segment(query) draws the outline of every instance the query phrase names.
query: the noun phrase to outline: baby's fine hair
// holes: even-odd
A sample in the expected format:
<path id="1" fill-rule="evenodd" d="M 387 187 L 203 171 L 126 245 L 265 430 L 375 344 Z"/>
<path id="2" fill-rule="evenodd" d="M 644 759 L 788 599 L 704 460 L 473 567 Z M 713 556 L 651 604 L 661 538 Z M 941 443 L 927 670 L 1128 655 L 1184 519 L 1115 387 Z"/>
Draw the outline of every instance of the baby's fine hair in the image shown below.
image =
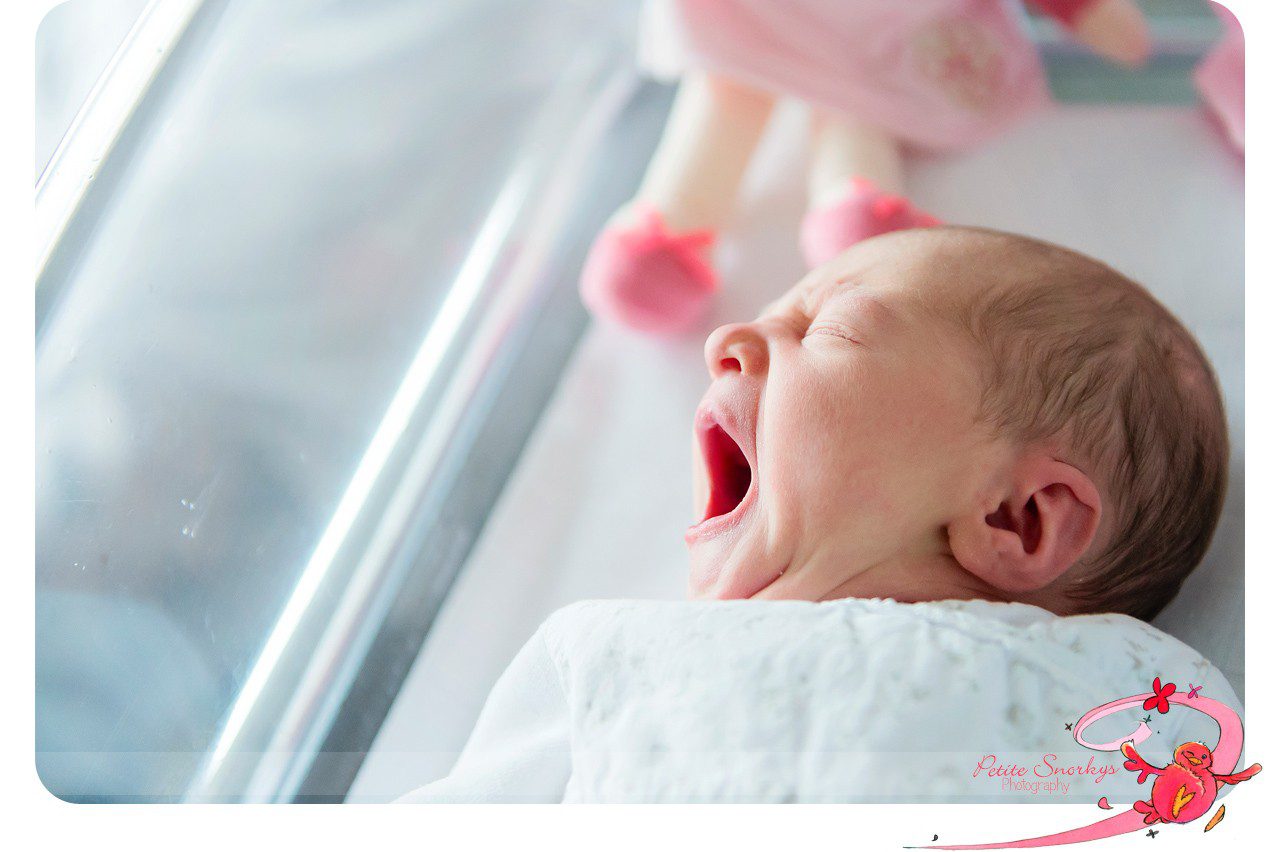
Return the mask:
<path id="1" fill-rule="evenodd" d="M 985 232 L 998 242 L 996 255 L 1007 255 L 995 286 L 985 289 L 961 311 L 963 324 L 980 348 L 984 377 L 980 416 L 992 429 L 1026 442 L 1057 439 L 1090 466 L 1101 490 L 1109 496 L 1113 515 L 1109 538 L 1069 574 L 1063 591 L 1081 612 L 1121 612 L 1149 621 L 1169 602 L 1206 553 L 1223 506 L 1228 476 L 1228 432 L 1221 395 L 1210 363 L 1189 331 L 1140 285 L 1098 261 L 1054 245 L 1010 234 Z"/>

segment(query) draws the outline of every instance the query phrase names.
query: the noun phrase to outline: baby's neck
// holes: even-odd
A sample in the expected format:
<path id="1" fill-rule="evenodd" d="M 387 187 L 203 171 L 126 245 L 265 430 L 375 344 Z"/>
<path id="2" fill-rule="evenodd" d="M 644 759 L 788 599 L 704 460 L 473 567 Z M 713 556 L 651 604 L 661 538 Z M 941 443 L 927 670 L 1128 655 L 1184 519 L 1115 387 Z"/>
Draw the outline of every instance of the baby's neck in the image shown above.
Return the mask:
<path id="1" fill-rule="evenodd" d="M 866 598 L 885 598 L 907 603 L 946 600 L 983 600 L 1009 602 L 1008 596 L 968 572 L 949 554 L 917 554 L 872 565 L 851 576 L 831 591 L 821 596 L 820 601 L 851 597 Z"/>

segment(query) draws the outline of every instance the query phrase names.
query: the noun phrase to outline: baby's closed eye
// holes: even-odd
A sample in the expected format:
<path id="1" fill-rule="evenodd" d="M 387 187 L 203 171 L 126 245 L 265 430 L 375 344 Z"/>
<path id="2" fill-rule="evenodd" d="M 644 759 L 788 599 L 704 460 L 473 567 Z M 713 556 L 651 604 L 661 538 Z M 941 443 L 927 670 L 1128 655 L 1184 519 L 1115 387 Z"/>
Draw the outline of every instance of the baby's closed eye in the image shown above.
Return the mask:
<path id="1" fill-rule="evenodd" d="M 856 330 L 850 325 L 835 319 L 825 318 L 819 318 L 809 325 L 805 337 L 820 336 L 842 339 L 852 343 L 862 345 Z"/>

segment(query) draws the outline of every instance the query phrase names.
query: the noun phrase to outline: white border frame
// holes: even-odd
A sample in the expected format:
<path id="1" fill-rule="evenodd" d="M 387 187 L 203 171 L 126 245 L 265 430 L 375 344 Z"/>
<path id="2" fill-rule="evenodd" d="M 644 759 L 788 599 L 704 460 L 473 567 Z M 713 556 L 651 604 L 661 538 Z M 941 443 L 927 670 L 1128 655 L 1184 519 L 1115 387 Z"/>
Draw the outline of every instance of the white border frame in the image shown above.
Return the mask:
<path id="1" fill-rule="evenodd" d="M 0 197 L 3 201 L 0 260 L 5 270 L 3 333 L 6 397 L 18 400 L 18 414 L 0 419 L 0 438 L 8 484 L 0 504 L 9 556 L 4 611 L 4 668 L 17 694 L 0 709 L 3 774 L 0 779 L 10 845 L 60 848 L 224 850 L 228 847 L 305 847 L 309 849 L 476 847 L 639 850 L 659 848 L 897 850 L 909 843 L 927 842 L 934 831 L 953 842 L 976 842 L 1032 835 L 1080 824 L 1097 815 L 1095 807 L 1062 805 L 624 806 L 572 807 L 504 806 L 403 807 L 321 806 L 74 806 L 59 801 L 43 788 L 34 770 L 34 606 L 33 419 L 28 408 L 34 397 L 34 356 L 32 246 L 36 234 L 30 204 L 33 132 L 0 134 Z M 1246 179 L 1246 432 L 1255 436 L 1247 456 L 1246 635 L 1249 712 L 1246 757 L 1263 763 L 1265 772 L 1228 797 L 1228 818 L 1209 835 L 1191 827 L 1165 826 L 1153 847 L 1145 836 L 1131 835 L 1069 849 L 1231 849 L 1280 832 L 1269 825 L 1271 798 L 1280 767 L 1273 708 L 1277 690 L 1270 671 L 1278 621 L 1269 604 L 1277 599 L 1271 514 L 1279 503 L 1269 484 L 1280 471 L 1277 409 L 1280 336 L 1275 330 L 1280 273 L 1275 234 L 1280 143 L 1275 92 L 1280 55 L 1267 49 L 1280 28 L 1280 5 L 1271 0 L 1225 0 L 1243 23 L 1249 43 L 1247 148 L 1253 153 Z M 31 127 L 34 113 L 34 41 L 39 22 L 56 3 L 51 0 L 17 0 L 0 9 L 0 93 L 11 127 Z"/>

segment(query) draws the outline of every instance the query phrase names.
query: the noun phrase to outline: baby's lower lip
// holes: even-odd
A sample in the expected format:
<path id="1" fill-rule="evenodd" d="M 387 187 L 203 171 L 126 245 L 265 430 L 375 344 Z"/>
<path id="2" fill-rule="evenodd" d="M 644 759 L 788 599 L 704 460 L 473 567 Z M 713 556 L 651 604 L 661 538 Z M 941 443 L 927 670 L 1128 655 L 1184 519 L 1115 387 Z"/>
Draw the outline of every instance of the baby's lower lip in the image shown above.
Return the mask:
<path id="1" fill-rule="evenodd" d="M 733 510 L 725 514 L 714 516 L 692 525 L 687 529 L 684 537 L 687 545 L 692 545 L 698 542 L 718 536 L 736 527 L 754 502 L 757 491 L 757 484 L 753 481 L 743 498 Z"/>

